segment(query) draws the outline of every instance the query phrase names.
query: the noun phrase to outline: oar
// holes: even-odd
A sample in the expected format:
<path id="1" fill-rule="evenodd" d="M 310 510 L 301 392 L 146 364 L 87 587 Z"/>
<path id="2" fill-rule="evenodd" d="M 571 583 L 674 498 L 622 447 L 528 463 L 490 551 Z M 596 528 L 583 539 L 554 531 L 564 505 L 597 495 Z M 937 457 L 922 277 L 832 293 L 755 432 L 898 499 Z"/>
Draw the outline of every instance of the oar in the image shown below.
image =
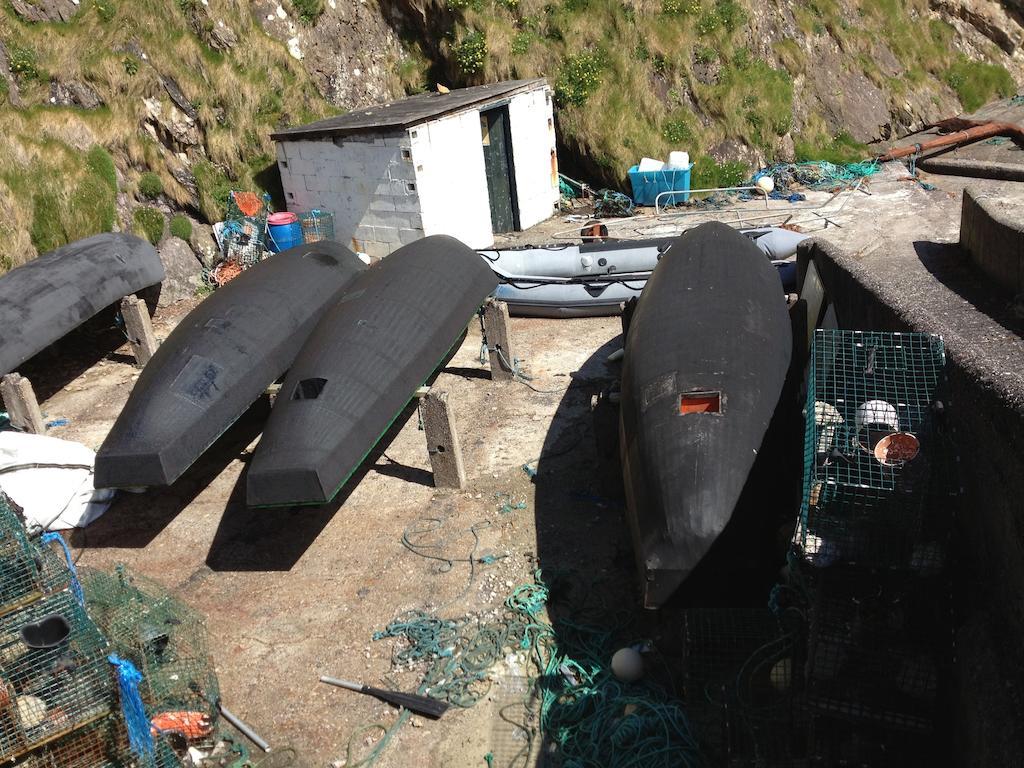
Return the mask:
<path id="1" fill-rule="evenodd" d="M 325 676 L 321 676 L 319 681 L 335 686 L 370 695 L 386 702 L 432 718 L 439 718 L 450 708 L 448 703 L 424 696 L 384 690 L 367 686 L 357 683 Z"/>

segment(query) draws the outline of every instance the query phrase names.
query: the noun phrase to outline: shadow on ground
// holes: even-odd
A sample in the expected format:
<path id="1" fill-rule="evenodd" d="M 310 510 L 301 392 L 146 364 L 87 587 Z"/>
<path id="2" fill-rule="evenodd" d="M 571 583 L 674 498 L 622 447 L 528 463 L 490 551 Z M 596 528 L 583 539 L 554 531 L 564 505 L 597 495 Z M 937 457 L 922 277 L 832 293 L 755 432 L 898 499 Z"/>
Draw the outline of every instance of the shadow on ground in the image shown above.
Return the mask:
<path id="1" fill-rule="evenodd" d="M 295 565 L 337 513 L 368 472 L 375 471 L 409 481 L 432 486 L 434 481 L 430 472 L 400 464 L 384 457 L 388 448 L 409 420 L 415 417 L 418 401 L 412 400 L 401 413 L 329 504 L 318 506 L 293 506 L 273 508 L 247 508 L 245 501 L 246 472 L 241 472 L 228 500 L 205 563 L 214 571 L 288 571 Z"/>
<path id="2" fill-rule="evenodd" d="M 965 252 L 955 243 L 939 243 L 927 241 L 916 241 L 913 246 L 921 263 L 938 281 L 1007 330 L 1024 339 L 1024 311 L 1012 301 L 1012 297 L 1002 291 L 975 266 L 971 263 Z"/>
<path id="3" fill-rule="evenodd" d="M 226 469 L 231 462 L 243 455 L 244 451 L 260 433 L 269 414 L 270 406 L 268 398 L 262 396 L 171 486 L 164 488 L 155 488 L 139 494 L 120 492 L 107 512 L 87 528 L 74 530 L 71 543 L 77 547 L 104 548 L 145 548 Z"/>

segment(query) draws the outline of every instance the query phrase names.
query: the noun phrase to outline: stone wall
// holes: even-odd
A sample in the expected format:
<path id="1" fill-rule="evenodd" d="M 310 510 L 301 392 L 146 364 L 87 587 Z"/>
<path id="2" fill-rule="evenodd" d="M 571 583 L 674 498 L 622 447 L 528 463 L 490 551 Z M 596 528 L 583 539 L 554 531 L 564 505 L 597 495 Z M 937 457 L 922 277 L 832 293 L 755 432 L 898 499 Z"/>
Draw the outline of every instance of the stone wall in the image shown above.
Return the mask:
<path id="1" fill-rule="evenodd" d="M 961 224 L 960 246 L 983 272 L 1011 295 L 1024 294 L 1024 206 L 994 195 L 990 195 L 975 189 L 968 188 L 964 190 Z"/>

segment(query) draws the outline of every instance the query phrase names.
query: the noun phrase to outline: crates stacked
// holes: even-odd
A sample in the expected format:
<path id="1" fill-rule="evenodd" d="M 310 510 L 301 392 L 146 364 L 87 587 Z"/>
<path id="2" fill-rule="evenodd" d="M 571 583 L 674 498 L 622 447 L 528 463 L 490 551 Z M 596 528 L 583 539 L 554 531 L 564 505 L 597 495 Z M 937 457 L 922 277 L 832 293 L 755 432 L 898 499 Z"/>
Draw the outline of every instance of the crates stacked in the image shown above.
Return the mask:
<path id="1" fill-rule="evenodd" d="M 161 585 L 128 572 L 122 565 L 114 573 L 92 572 L 83 573 L 82 582 L 90 612 L 118 655 L 131 661 L 142 672 L 143 680 L 140 690 L 147 715 L 152 719 L 168 713 L 193 713 L 192 721 L 205 723 L 197 728 L 212 732 L 218 716 L 219 687 L 211 657 L 208 650 L 206 625 L 202 617 L 174 598 Z"/>
<path id="2" fill-rule="evenodd" d="M 158 739 L 149 753 L 137 754 L 131 750 L 123 718 L 116 674 L 108 657 L 112 649 L 83 606 L 74 575 L 58 549 L 38 544 L 28 534 L 6 498 L 0 493 L 0 762 L 35 768 L 115 768 L 128 765 L 143 768 L 174 768 L 182 764 L 167 744 Z"/>
<path id="3" fill-rule="evenodd" d="M 940 690 L 952 655 L 948 584 L 944 572 L 955 499 L 959 491 L 954 445 L 947 423 L 943 347 L 940 337 L 924 334 L 817 330 L 814 338 L 808 382 L 804 495 L 794 541 L 791 578 L 805 596 L 807 621 L 806 704 L 808 715 L 808 757 L 830 765 L 926 765 L 936 742 Z"/>

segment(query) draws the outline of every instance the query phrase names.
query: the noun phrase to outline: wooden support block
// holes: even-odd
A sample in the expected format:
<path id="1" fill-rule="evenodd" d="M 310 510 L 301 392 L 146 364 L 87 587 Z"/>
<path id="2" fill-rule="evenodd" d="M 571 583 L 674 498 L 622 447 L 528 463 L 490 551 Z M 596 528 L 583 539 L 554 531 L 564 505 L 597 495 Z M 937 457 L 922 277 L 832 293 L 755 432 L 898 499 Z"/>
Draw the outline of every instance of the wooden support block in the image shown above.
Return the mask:
<path id="1" fill-rule="evenodd" d="M 626 339 L 635 309 L 638 303 L 638 299 L 633 297 L 624 302 L 620 302 L 621 323 L 623 338 L 623 345 L 625 348 Z"/>
<path id="2" fill-rule="evenodd" d="M 145 366 L 155 353 L 157 348 L 157 344 L 147 306 L 145 302 L 140 300 L 134 295 L 130 295 L 122 299 L 120 307 L 121 314 L 124 320 L 126 332 L 135 357 L 139 366 Z"/>
<path id="3" fill-rule="evenodd" d="M 510 333 L 510 320 L 507 304 L 493 299 L 488 299 L 484 306 L 484 332 L 486 337 L 491 369 L 491 380 L 511 380 L 515 378 L 514 366 L 515 362 L 515 356 Z"/>
<path id="4" fill-rule="evenodd" d="M 423 425 L 436 487 L 456 488 L 461 489 L 466 485 L 465 473 L 459 438 L 449 406 L 447 392 L 431 390 L 421 401 Z"/>
<path id="5" fill-rule="evenodd" d="M 29 380 L 16 373 L 11 373 L 0 379 L 0 393 L 8 412 L 11 424 L 16 428 L 28 433 L 41 435 L 45 434 L 46 428 L 34 391 Z"/>

